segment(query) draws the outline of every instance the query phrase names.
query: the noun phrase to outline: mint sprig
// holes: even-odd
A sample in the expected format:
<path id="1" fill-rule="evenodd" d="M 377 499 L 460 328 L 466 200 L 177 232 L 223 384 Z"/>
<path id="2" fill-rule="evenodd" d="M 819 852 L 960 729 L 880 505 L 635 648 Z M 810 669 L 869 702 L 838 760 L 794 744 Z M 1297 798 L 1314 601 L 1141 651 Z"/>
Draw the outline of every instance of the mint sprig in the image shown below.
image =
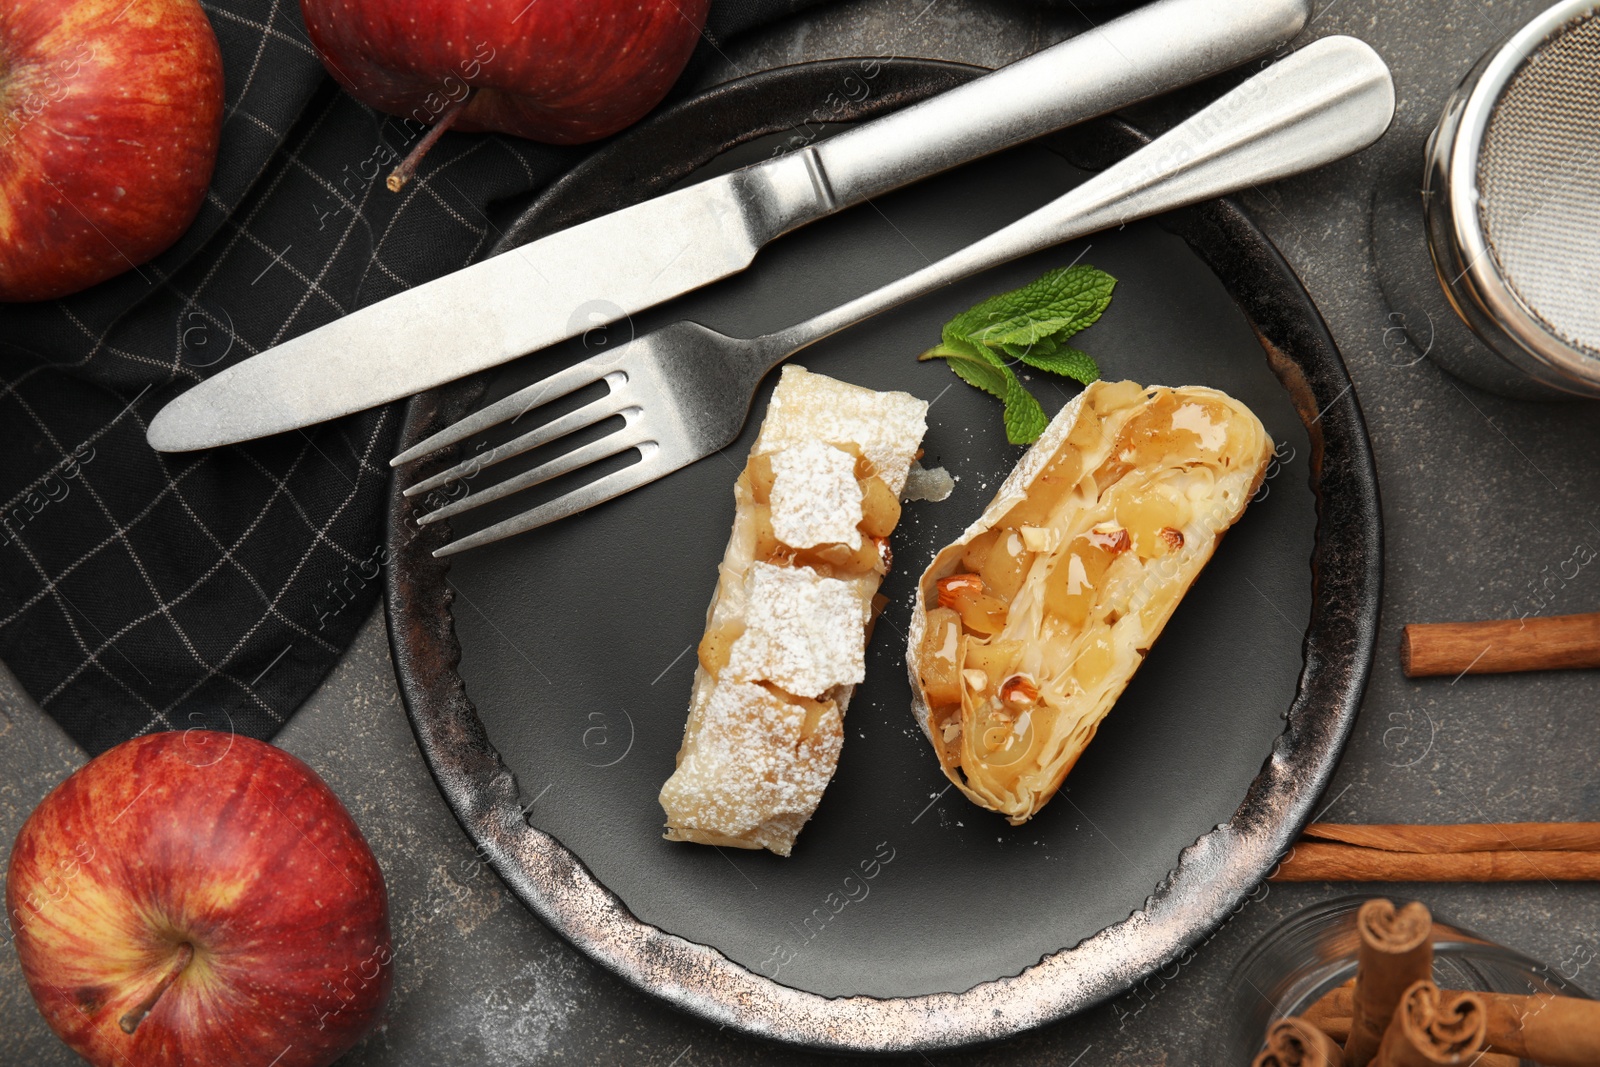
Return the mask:
<path id="1" fill-rule="evenodd" d="M 1014 444 L 1032 444 L 1049 422 L 1037 400 L 1023 387 L 1010 366 L 1012 361 L 1088 384 L 1101 376 L 1094 358 L 1064 343 L 1068 338 L 1097 321 L 1110 302 L 1117 279 L 1088 265 L 1052 270 L 1029 285 L 990 298 L 954 318 L 943 327 L 941 343 L 921 354 L 919 360 L 944 359 L 962 380 L 1003 400 L 1007 439 Z"/>

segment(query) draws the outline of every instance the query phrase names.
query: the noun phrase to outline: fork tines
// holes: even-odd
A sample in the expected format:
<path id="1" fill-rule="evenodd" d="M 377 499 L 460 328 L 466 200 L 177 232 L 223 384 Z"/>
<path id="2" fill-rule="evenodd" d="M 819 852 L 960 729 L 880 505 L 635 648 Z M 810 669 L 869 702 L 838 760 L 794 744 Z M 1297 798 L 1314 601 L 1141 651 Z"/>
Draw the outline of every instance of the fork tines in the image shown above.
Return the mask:
<path id="1" fill-rule="evenodd" d="M 634 445 L 642 454 L 640 460 L 527 511 L 458 539 L 433 552 L 434 557 L 443 557 L 524 532 L 567 517 L 645 485 L 682 465 L 680 461 L 673 460 L 657 442 L 647 440 Z M 425 518 L 443 517 L 444 508 Z M 468 506 L 469 497 L 458 503 Z"/>
<path id="2" fill-rule="evenodd" d="M 614 352 L 588 359 L 532 384 L 464 418 L 392 458 L 391 466 L 399 466 L 535 411 L 542 406 L 600 381 L 608 386 L 607 395 L 404 489 L 408 498 L 426 494 L 455 481 L 470 478 L 489 467 L 619 415 L 625 419 L 623 428 L 494 485 L 468 494 L 417 518 L 419 525 L 439 521 L 634 448 L 642 449 L 643 461 L 521 515 L 450 544 L 436 554 L 448 554 L 560 518 L 642 484 L 624 476 L 639 477 L 638 467 L 650 467 L 649 435 L 638 424 L 642 411 L 630 388 L 628 372 L 615 368 L 619 353 Z"/>

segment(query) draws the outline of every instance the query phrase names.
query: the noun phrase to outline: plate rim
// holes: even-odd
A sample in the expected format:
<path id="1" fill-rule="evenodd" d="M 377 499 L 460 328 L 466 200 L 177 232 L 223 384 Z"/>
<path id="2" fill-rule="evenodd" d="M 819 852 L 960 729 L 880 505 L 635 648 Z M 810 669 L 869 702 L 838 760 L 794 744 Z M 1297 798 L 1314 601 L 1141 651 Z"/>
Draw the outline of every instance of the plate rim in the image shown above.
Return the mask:
<path id="1" fill-rule="evenodd" d="M 1382 579 L 1381 507 L 1373 453 L 1352 380 L 1322 317 L 1282 255 L 1233 202 L 1219 199 L 1156 220 L 1186 240 L 1241 308 L 1308 430 L 1318 525 L 1311 563 L 1314 592 L 1296 695 L 1277 740 L 1232 817 L 1188 846 L 1137 911 L 1078 943 L 1048 953 L 1018 974 L 995 977 L 962 992 L 899 997 L 829 997 L 780 984 L 704 946 L 641 921 L 559 841 L 525 821 L 513 773 L 503 764 L 455 669 L 461 656 L 452 621 L 448 562 L 429 554 L 449 539 L 446 522 L 418 527 L 413 519 L 422 499 L 403 497 L 403 489 L 451 463 L 447 452 L 393 472 L 388 511 L 385 610 L 397 680 L 417 744 L 441 794 L 479 853 L 520 901 L 578 950 L 625 981 L 696 1017 L 755 1036 L 824 1052 L 926 1053 L 1000 1040 L 1098 1005 L 1188 955 L 1247 901 L 1299 834 L 1331 778 L 1357 714 L 1376 646 Z M 860 57 L 793 64 L 733 80 L 679 103 L 603 146 L 536 197 L 491 252 L 502 251 L 592 216 L 655 195 L 721 153 L 757 137 L 817 123 L 866 119 L 988 72 L 982 68 L 936 60 Z M 486 374 L 418 395 L 404 407 L 400 449 L 464 414 L 484 392 Z M 1065 136 L 1102 165 L 1147 140 L 1124 122 L 1098 119 Z"/>

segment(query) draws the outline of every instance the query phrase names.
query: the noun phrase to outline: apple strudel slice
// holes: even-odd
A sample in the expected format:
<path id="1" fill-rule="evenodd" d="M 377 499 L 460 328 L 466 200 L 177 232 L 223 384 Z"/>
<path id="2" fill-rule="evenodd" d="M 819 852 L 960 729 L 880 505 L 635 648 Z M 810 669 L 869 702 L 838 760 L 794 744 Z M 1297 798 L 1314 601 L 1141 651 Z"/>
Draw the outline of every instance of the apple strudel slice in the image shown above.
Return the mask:
<path id="1" fill-rule="evenodd" d="M 1144 388 L 1133 382 L 1096 382 L 1060 411 L 963 536 L 937 554 L 919 583 L 907 648 L 915 714 L 949 779 L 971 800 L 1021 825 L 1054 795 L 1225 533 L 1238 519 L 1263 480 L 1275 446 L 1260 422 L 1243 404 L 1212 388 Z"/>
<path id="2" fill-rule="evenodd" d="M 865 677 L 865 645 L 881 601 L 876 592 L 891 560 L 886 540 L 900 518 L 899 498 L 924 433 L 927 403 L 905 393 L 872 391 L 789 365 L 785 366 L 745 469 L 735 483 L 736 514 L 698 652 L 689 715 L 675 770 L 660 792 L 668 839 L 772 851 L 786 857 L 834 773 L 843 740 L 842 720 L 854 686 Z"/>

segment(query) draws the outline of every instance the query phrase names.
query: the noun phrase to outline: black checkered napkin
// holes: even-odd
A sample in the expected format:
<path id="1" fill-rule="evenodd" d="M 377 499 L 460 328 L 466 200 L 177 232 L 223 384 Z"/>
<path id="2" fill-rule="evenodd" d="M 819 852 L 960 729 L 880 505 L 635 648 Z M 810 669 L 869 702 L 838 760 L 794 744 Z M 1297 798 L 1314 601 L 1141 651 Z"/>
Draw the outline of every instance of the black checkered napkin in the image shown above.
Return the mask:
<path id="1" fill-rule="evenodd" d="M 212 372 L 346 313 L 468 263 L 494 243 L 496 205 L 541 187 L 583 153 L 494 135 L 446 135 L 417 178 L 398 195 L 387 192 L 382 178 L 410 142 L 407 129 L 336 90 L 309 44 L 296 0 L 205 0 L 224 55 L 228 106 L 216 176 L 200 217 L 178 245 L 157 260 L 70 299 L 0 309 L 0 656 L 39 703 L 91 754 L 148 730 L 209 726 L 269 738 L 327 673 L 370 611 L 378 591 L 382 501 L 398 412 L 388 407 L 246 446 L 169 457 L 153 452 L 143 438 L 150 417 L 171 397 Z M 712 10 L 712 40 L 799 9 L 807 0 L 726 0 Z"/>

